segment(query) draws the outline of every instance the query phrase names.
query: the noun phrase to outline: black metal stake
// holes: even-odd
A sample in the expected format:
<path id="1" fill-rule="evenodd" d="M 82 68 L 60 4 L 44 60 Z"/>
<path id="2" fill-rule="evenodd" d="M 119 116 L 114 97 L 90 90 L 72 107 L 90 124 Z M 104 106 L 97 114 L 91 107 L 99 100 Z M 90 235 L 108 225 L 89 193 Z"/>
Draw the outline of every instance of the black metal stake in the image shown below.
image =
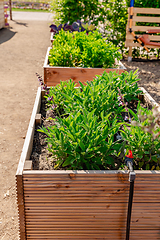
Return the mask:
<path id="1" fill-rule="evenodd" d="M 126 234 L 126 240 L 129 240 L 130 234 L 130 224 L 131 220 L 132 206 L 133 199 L 134 187 L 135 173 L 133 169 L 133 163 L 131 159 L 127 158 L 126 159 L 126 163 L 129 168 L 130 172 L 129 174 L 130 188 L 129 197 L 128 208 L 127 219 Z"/>
<path id="2" fill-rule="evenodd" d="M 130 234 L 130 223 L 131 219 L 132 207 L 133 198 L 134 186 L 134 180 L 130 182 L 130 187 L 129 198 L 128 209 L 127 220 L 126 235 L 126 240 L 129 240 Z"/>

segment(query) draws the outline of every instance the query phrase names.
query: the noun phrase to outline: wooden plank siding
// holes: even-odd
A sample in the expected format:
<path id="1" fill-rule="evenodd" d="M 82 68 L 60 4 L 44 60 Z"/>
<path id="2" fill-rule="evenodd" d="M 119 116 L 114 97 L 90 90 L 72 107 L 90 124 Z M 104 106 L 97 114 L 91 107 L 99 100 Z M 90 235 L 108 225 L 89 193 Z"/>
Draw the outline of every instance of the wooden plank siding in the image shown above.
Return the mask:
<path id="1" fill-rule="evenodd" d="M 23 191 L 24 193 L 23 184 L 23 172 L 25 168 L 25 166 L 30 157 L 32 149 L 34 133 L 35 125 L 35 121 L 37 114 L 40 110 L 41 102 L 41 88 L 38 88 L 37 94 L 33 110 L 30 121 L 27 133 L 22 151 L 16 174 L 16 179 L 17 199 L 18 210 L 19 224 L 19 234 L 20 240 L 26 240 L 26 232 L 25 217 L 24 200 Z"/>
<path id="2" fill-rule="evenodd" d="M 119 63 L 119 67 L 117 68 L 107 68 L 109 69 L 101 68 L 85 68 L 75 67 L 77 68 L 71 67 L 59 67 L 49 66 L 48 60 L 49 52 L 51 48 L 49 47 L 47 51 L 45 60 L 43 68 L 44 68 L 44 83 L 49 87 L 54 86 L 60 83 L 60 81 L 65 81 L 71 79 L 79 86 L 79 82 L 80 80 L 83 84 L 84 83 L 88 81 L 92 81 L 93 79 L 96 75 L 100 75 L 105 71 L 107 72 L 114 71 L 118 72 L 120 74 L 126 70 L 122 63 Z"/>
<path id="3" fill-rule="evenodd" d="M 160 27 L 150 26 L 138 26 L 137 23 L 145 22 L 146 23 L 160 23 L 160 17 L 158 16 L 138 16 L 138 14 L 144 14 L 142 15 L 149 14 L 159 14 L 160 16 L 160 9 L 152 8 L 133 8 L 132 30 L 138 37 L 143 35 L 144 34 L 148 34 L 150 41 L 153 42 L 160 42 L 160 35 L 149 34 L 145 32 L 152 29 L 160 30 Z M 129 57 L 131 57 L 132 51 L 132 47 L 142 47 L 134 38 L 132 34 L 129 32 L 129 28 L 130 16 L 128 13 L 128 21 L 126 28 L 126 36 L 125 47 L 129 47 L 129 53 L 130 51 Z M 144 45 L 148 48 L 160 48 L 160 47 L 151 45 Z M 130 7 L 127 12 L 130 13 Z"/>
<path id="4" fill-rule="evenodd" d="M 52 174 L 39 171 L 39 174 L 35 174 L 34 171 L 26 171 L 23 175 L 25 208 L 26 230 L 27 239 L 64 239 L 68 238 L 79 239 L 125 239 L 125 233 L 126 225 L 129 190 L 128 174 L 115 171 L 105 171 L 101 173 L 97 173 L 89 170 L 85 173 L 80 171 L 77 173 L 70 171 L 73 177 L 66 171 L 52 171 Z M 148 171 L 147 175 L 137 171 L 136 175 L 131 226 L 131 240 L 137 238 L 140 234 L 141 238 L 150 240 L 160 239 L 160 171 Z"/>
<path id="5" fill-rule="evenodd" d="M 17 198 L 19 217 L 19 230 L 20 240 L 47 240 L 45 239 L 62 240 L 68 239 L 75 240 L 98 240 L 107 239 L 124 240 L 125 238 L 129 190 L 128 171 L 73 171 L 49 170 L 45 171 L 37 170 L 27 170 L 26 166 L 27 162 L 30 158 L 31 151 L 36 118 L 40 110 L 41 100 L 44 93 L 39 86 L 27 134 L 16 174 L 17 188 Z M 160 171 L 136 171 L 136 175 L 131 223 L 131 233 L 130 240 L 155 240 L 160 239 Z M 159 106 L 142 87 L 143 92 L 145 93 L 144 100 L 152 105 Z"/>

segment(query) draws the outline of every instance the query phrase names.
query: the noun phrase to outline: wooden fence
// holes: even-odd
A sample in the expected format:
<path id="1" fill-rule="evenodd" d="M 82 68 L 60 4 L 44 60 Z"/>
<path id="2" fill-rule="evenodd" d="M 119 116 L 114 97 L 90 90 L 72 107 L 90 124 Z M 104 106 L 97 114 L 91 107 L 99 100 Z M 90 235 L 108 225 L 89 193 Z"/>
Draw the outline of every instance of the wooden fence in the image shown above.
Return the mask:
<path id="1" fill-rule="evenodd" d="M 142 22 L 147 24 L 148 23 L 151 25 L 154 23 L 155 24 L 160 24 L 160 16 L 159 18 L 160 13 L 160 9 L 154 8 L 133 8 L 132 28 L 132 30 L 138 37 L 144 34 L 146 34 L 147 31 L 153 29 L 160 31 L 160 27 L 156 26 L 145 26 L 141 25 Z M 125 46 L 128 47 L 129 47 L 129 57 L 132 57 L 132 47 L 142 47 L 135 39 L 131 33 L 130 34 L 129 29 L 130 15 L 129 13 L 128 20 L 128 23 L 126 27 L 126 39 Z M 148 34 L 150 41 L 159 42 L 160 44 L 160 35 L 150 34 Z M 151 48 L 160 48 L 156 46 L 146 45 L 145 44 L 146 47 Z M 130 13 L 130 9 L 129 7 L 128 12 Z M 148 14 L 150 14 L 150 16 L 145 16 Z"/>

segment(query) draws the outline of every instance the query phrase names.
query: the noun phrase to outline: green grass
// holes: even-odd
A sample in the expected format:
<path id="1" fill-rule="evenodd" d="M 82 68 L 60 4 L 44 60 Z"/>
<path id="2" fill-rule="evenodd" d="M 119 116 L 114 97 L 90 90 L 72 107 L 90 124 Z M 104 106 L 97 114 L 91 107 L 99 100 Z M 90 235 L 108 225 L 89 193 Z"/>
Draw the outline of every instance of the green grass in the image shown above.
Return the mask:
<path id="1" fill-rule="evenodd" d="M 36 9 L 22 9 L 16 8 L 12 8 L 12 11 L 22 11 L 35 12 L 51 12 L 48 10 L 44 10 L 38 9 L 40 10 Z"/>

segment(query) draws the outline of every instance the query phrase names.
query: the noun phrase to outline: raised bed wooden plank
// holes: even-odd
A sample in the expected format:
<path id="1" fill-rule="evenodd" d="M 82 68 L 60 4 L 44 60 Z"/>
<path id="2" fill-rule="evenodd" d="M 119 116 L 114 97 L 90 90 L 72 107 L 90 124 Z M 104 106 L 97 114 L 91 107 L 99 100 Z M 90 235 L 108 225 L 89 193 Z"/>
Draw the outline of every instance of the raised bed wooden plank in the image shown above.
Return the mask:
<path id="1" fill-rule="evenodd" d="M 25 220 L 25 216 L 24 203 L 23 186 L 23 182 L 22 175 L 17 175 L 16 177 L 16 181 L 17 197 L 18 213 L 19 230 L 19 234 L 20 240 L 26 240 L 26 235 Z"/>
<path id="2" fill-rule="evenodd" d="M 41 88 L 38 88 L 38 89 L 34 106 L 33 110 L 29 124 L 29 125 L 27 133 L 24 144 L 21 155 L 17 171 L 16 175 L 21 175 L 23 171 L 24 167 L 25 161 L 30 159 L 30 157 L 32 149 L 34 133 L 35 126 L 35 122 L 36 114 L 40 111 L 41 101 Z"/>
<path id="3" fill-rule="evenodd" d="M 120 74 L 125 71 L 126 71 L 126 69 L 123 65 L 123 64 L 119 62 L 119 68 L 85 68 L 75 67 L 77 68 L 71 67 L 59 67 L 49 66 L 48 60 L 49 52 L 51 48 L 48 48 L 43 68 L 44 68 L 44 82 L 48 87 L 53 86 L 54 86 L 60 83 L 60 81 L 65 81 L 71 79 L 79 86 L 79 81 L 83 83 L 85 83 L 88 81 L 92 81 L 93 79 L 96 75 L 100 75 L 105 71 L 107 72 L 114 71 L 118 72 Z"/>
<path id="4" fill-rule="evenodd" d="M 129 189 L 128 171 L 42 171 L 35 171 L 33 170 L 27 171 L 22 168 L 23 182 L 21 189 L 24 196 L 24 208 L 26 239 L 85 239 L 116 239 L 120 240 L 125 238 L 125 229 Z M 160 187 L 160 171 L 136 171 L 136 176 L 134 198 L 131 228 L 131 239 L 137 239 L 140 235 L 140 239 L 157 240 L 160 211 L 159 199 Z M 156 102 L 149 97 L 145 97 L 145 101 L 149 101 L 151 105 L 155 106 Z M 29 132 L 33 135 L 34 128 Z M 37 104 L 38 109 L 41 104 Z M 147 235 L 143 233 L 147 231 Z M 36 114 L 39 112 L 36 109 Z"/>

